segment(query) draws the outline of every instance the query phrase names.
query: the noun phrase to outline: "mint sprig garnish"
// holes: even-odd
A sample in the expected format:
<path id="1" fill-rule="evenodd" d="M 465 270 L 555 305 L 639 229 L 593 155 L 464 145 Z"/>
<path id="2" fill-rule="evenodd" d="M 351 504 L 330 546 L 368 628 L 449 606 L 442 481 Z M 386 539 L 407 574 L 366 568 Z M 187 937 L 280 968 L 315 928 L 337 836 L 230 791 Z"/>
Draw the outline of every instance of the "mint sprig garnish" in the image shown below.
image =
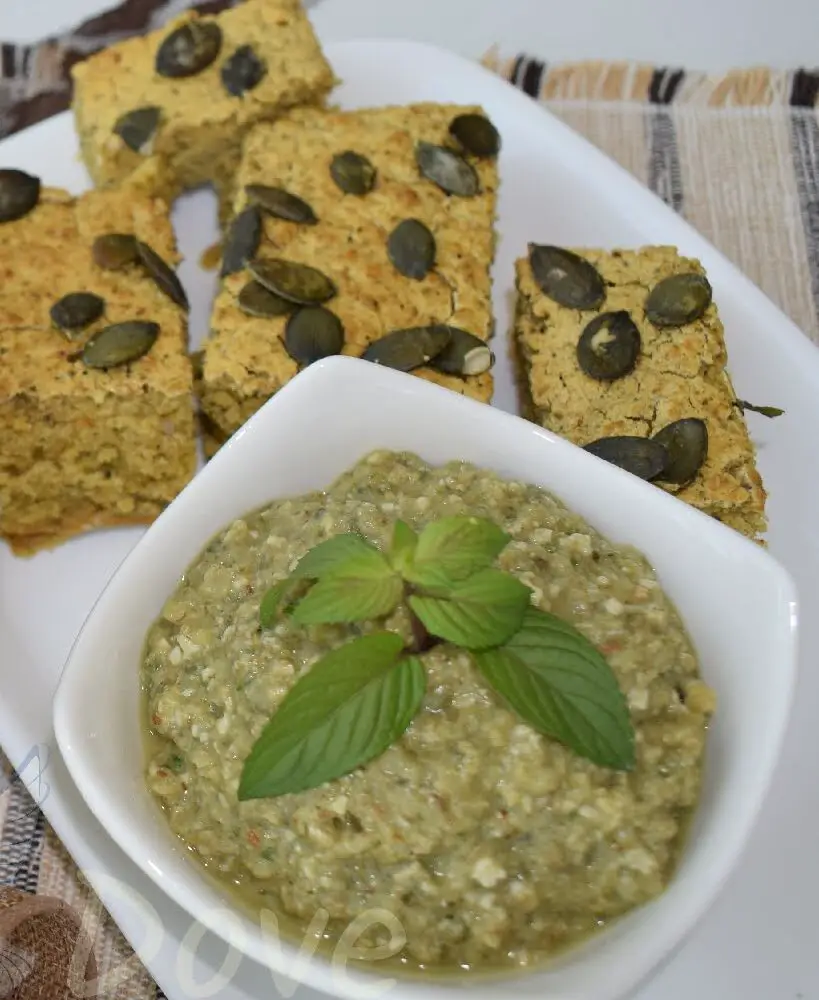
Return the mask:
<path id="1" fill-rule="evenodd" d="M 428 524 L 419 536 L 412 561 L 405 573 L 405 578 L 410 582 L 428 586 L 445 585 L 453 581 L 463 580 L 471 574 L 491 565 L 509 541 L 509 537 L 499 527 L 489 520 L 475 517 L 449 516 Z"/>
<path id="2" fill-rule="evenodd" d="M 422 705 L 426 676 L 417 657 L 401 657 L 404 645 L 400 636 L 392 632 L 378 632 L 357 638 L 324 656 L 293 686 L 256 743 L 243 768 L 238 797 L 243 800 L 306 790 L 344 775 L 384 752 L 406 729 Z"/>
<path id="3" fill-rule="evenodd" d="M 259 615 L 261 629 L 271 629 L 286 616 L 298 626 L 379 621 L 402 607 L 410 620 L 411 640 L 386 629 L 356 637 L 321 657 L 286 695 L 245 761 L 239 788 L 239 800 L 274 796 L 307 790 L 345 775 L 380 755 L 402 736 L 422 706 L 425 683 L 423 653 L 444 641 L 468 651 L 484 679 L 508 706 L 537 731 L 560 742 L 599 766 L 628 771 L 634 766 L 634 734 L 626 702 L 609 664 L 595 646 L 568 622 L 532 607 L 530 589 L 514 576 L 492 566 L 510 537 L 490 520 L 474 517 L 445 517 L 428 525 L 418 534 L 402 520 L 395 523 L 389 551 L 383 552 L 356 533 L 339 534 L 317 545 L 300 560 L 289 577 L 275 584 L 262 598 Z"/>
<path id="4" fill-rule="evenodd" d="M 778 407 L 761 405 L 756 405 L 744 400 L 736 399 L 733 404 L 744 412 L 746 411 L 758 413 L 769 418 L 775 418 L 784 414 L 784 410 Z"/>
<path id="5" fill-rule="evenodd" d="M 418 543 L 418 536 L 406 522 L 399 520 L 394 525 L 391 549 L 389 555 L 390 564 L 400 574 L 405 574 L 412 568 Z"/>
<path id="6" fill-rule="evenodd" d="M 446 586 L 439 585 L 429 593 L 413 593 L 408 598 L 409 606 L 431 635 L 471 650 L 484 649 L 499 645 L 509 640 L 520 627 L 530 602 L 531 590 L 513 576 L 490 568 L 481 570 L 469 577 Z"/>
<path id="7" fill-rule="evenodd" d="M 579 754 L 601 765 L 617 769 L 634 767 L 634 738 L 626 701 L 611 670 L 600 652 L 562 619 L 534 608 L 526 611 L 521 629 L 501 647 L 475 652 L 475 662 L 486 680 L 517 713 L 534 728 L 570 746 Z"/>

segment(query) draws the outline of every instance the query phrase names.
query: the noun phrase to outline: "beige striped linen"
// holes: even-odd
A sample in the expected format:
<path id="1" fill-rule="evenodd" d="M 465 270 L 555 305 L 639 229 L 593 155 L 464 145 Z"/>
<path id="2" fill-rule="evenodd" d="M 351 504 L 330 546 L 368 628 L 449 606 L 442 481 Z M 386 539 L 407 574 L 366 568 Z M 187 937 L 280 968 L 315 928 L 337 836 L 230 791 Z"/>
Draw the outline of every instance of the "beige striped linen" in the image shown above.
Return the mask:
<path id="1" fill-rule="evenodd" d="M 551 67 L 525 57 L 504 60 L 493 50 L 484 59 L 484 64 L 525 90 L 666 200 L 761 288 L 813 341 L 819 343 L 819 72 L 759 69 L 735 70 L 721 76 L 625 63 L 584 62 Z"/>

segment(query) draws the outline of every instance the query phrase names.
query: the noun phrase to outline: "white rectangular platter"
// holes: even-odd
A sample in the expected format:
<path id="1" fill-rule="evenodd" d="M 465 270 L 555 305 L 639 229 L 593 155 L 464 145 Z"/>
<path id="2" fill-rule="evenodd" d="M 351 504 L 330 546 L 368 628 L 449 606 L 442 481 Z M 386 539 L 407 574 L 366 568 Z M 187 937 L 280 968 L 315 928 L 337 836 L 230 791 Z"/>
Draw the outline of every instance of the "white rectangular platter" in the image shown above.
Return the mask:
<path id="1" fill-rule="evenodd" d="M 344 108 L 428 100 L 483 104 L 502 134 L 499 246 L 494 275 L 497 362 L 495 405 L 512 412 L 517 408 L 505 342 L 511 316 L 514 260 L 530 241 L 605 247 L 668 243 L 700 259 L 708 270 L 726 329 L 731 371 L 740 397 L 786 409 L 777 421 L 748 416 L 770 498 L 770 550 L 794 575 L 804 607 L 819 590 L 819 529 L 816 516 L 816 442 L 819 429 L 819 353 L 798 329 L 701 237 L 621 169 L 525 96 L 483 69 L 445 52 L 408 42 L 375 40 L 328 45 L 327 54 L 343 83 L 336 96 Z M 37 795 L 44 812 L 170 1000 L 217 996 L 225 1000 L 258 1000 L 289 996 L 319 1000 L 314 992 L 272 979 L 249 960 L 225 959 L 225 946 L 202 934 L 116 848 L 83 805 L 54 748 L 50 702 L 63 663 L 77 631 L 109 577 L 140 536 L 140 528 L 91 534 L 31 560 L 17 560 L 0 547 L 0 742 L 14 764 L 22 763 L 36 746 L 49 758 Z M 795 1000 L 819 997 L 819 968 L 815 962 L 819 873 L 814 851 L 819 815 L 814 763 L 819 759 L 819 729 L 813 717 L 819 701 L 819 616 L 802 620 L 801 676 L 791 728 L 774 786 L 739 870 L 706 920 L 668 966 L 639 992 L 640 1000 L 722 1000 L 726 997 Z M 81 191 L 89 182 L 79 162 L 70 116 L 63 115 L 5 141 L 0 148 L 0 166 L 25 168 L 50 184 Z M 214 278 L 198 269 L 198 254 L 216 238 L 214 202 L 199 192 L 178 204 L 175 220 L 185 261 L 180 272 L 191 296 L 194 343 L 205 331 Z"/>

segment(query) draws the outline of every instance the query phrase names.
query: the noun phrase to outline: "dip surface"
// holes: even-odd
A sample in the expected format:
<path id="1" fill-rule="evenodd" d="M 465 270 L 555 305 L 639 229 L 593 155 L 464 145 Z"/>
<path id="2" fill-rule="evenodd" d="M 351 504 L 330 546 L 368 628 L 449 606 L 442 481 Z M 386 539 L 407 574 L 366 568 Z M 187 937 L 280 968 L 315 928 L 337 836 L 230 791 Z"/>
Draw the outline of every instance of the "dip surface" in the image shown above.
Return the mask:
<path id="1" fill-rule="evenodd" d="M 407 939 L 395 959 L 408 970 L 490 970 L 532 966 L 662 892 L 671 878 L 688 818 L 698 799 L 707 724 L 714 695 L 699 678 L 697 659 L 681 621 L 642 554 L 612 544 L 543 490 L 458 462 L 432 468 L 408 453 L 370 454 L 323 492 L 281 500 L 232 523 L 194 561 L 147 637 L 142 670 L 146 707 L 147 782 L 174 831 L 221 882 L 238 889 L 245 903 L 285 918 L 302 934 L 320 910 L 329 916 L 324 938 L 336 941 L 355 917 L 377 908 L 392 912 Z M 352 774 L 307 792 L 239 803 L 237 790 L 243 764 L 257 738 L 294 682 L 323 654 L 357 634 L 386 627 L 404 633 L 409 625 L 402 610 L 371 626 L 298 626 L 283 618 L 270 632 L 258 628 L 259 603 L 267 588 L 288 575 L 304 552 L 336 533 L 354 531 L 385 548 L 398 517 L 419 531 L 431 520 L 457 513 L 490 518 L 512 537 L 496 563 L 532 588 L 534 604 L 571 622 L 605 654 L 627 699 L 636 732 L 637 767 L 629 774 L 600 768 L 530 728 L 486 686 L 468 654 L 444 643 L 422 655 L 429 683 L 423 708 L 403 737 L 381 756 Z M 372 921 L 354 943 L 359 949 L 384 948 L 396 926 Z"/>

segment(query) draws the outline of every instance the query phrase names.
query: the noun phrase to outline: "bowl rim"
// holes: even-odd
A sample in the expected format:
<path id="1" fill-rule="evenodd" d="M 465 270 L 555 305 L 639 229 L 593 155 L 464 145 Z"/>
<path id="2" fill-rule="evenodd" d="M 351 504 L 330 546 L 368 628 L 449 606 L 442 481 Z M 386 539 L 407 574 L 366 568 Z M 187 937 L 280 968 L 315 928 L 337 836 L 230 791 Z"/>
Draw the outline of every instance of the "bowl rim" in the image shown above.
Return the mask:
<path id="1" fill-rule="evenodd" d="M 541 439 L 571 462 L 582 463 L 601 481 L 617 481 L 663 513 L 697 523 L 701 534 L 722 538 L 721 542 L 777 578 L 791 610 L 788 647 L 778 669 L 784 695 L 764 774 L 756 781 L 753 806 L 730 860 L 712 882 L 698 891 L 677 922 L 677 930 L 641 964 L 639 975 L 621 973 L 619 986 L 605 996 L 619 997 L 652 973 L 686 938 L 717 897 L 744 850 L 768 791 L 782 748 L 792 704 L 797 671 L 798 602 L 796 585 L 789 571 L 765 549 L 725 525 L 662 490 L 631 475 L 529 421 L 421 379 L 355 358 L 340 356 L 319 361 L 305 369 L 267 401 L 220 450 L 148 528 L 117 569 L 88 614 L 67 656 L 53 701 L 53 722 L 57 743 L 71 777 L 86 804 L 118 847 L 171 899 L 206 928 L 227 942 L 224 923 L 172 882 L 168 884 L 140 852 L 124 821 L 115 823 L 113 832 L 105 817 L 110 816 L 101 793 L 89 782 L 81 752 L 73 751 L 70 706 L 72 688 L 82 674 L 88 651 L 84 648 L 90 632 L 103 613 L 108 615 L 111 592 L 139 570 L 143 554 L 156 536 L 166 532 L 182 510 L 205 497 L 218 486 L 221 470 L 241 461 L 269 422 L 283 419 L 280 412 L 341 379 L 357 384 L 379 381 L 399 391 L 411 390 L 416 396 L 441 399 L 464 419 L 479 412 L 512 434 L 524 432 Z M 277 973 L 335 996 L 359 1000 L 374 974 L 370 969 L 347 974 L 350 985 L 341 989 L 330 981 L 330 962 L 321 954 L 296 962 L 300 975 L 293 975 L 293 962 L 282 961 L 288 952 L 295 956 L 298 948 L 286 938 L 279 938 L 273 959 L 260 939 L 239 946 L 239 951 Z M 435 988 L 439 997 L 452 996 L 441 980 L 400 979 L 391 994 L 399 1000 L 415 1000 Z M 529 972 L 486 981 L 500 990 L 519 981 L 534 982 L 542 967 Z M 198 873 L 204 888 L 206 875 Z M 168 831 L 168 851 L 173 835 Z"/>

